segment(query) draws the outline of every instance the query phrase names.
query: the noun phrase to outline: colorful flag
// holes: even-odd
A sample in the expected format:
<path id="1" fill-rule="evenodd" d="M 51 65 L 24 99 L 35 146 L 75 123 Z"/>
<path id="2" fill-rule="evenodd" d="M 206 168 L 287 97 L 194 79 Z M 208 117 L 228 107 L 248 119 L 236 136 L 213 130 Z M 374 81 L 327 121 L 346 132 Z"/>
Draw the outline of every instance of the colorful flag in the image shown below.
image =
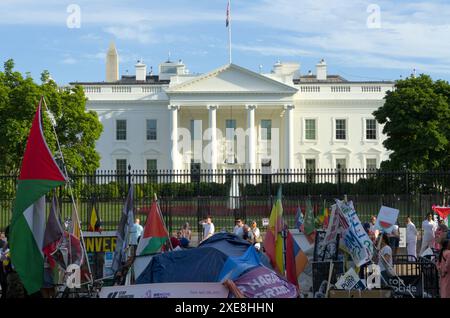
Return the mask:
<path id="1" fill-rule="evenodd" d="M 325 210 L 324 213 L 324 218 L 322 226 L 325 231 L 328 227 L 329 223 L 330 213 L 328 207 L 325 207 L 324 210 Z"/>
<path id="2" fill-rule="evenodd" d="M 295 222 L 295 226 L 300 232 L 301 230 L 301 228 L 304 222 L 304 218 L 300 207 L 298 207 L 295 219 L 296 223 Z"/>
<path id="3" fill-rule="evenodd" d="M 159 252 L 168 239 L 169 235 L 167 230 L 164 225 L 158 203 L 154 200 L 151 207 L 149 214 L 146 221 L 143 234 L 139 242 L 136 255 L 144 255 L 153 254 Z"/>
<path id="4" fill-rule="evenodd" d="M 43 283 L 44 254 L 42 250 L 44 241 L 45 219 L 45 194 L 57 187 L 65 184 L 66 178 L 56 163 L 46 143 L 43 132 L 41 114 L 42 97 L 40 102 L 31 127 L 23 159 L 19 178 L 11 223 L 10 242 L 12 262 L 29 295 L 39 291 Z"/>
<path id="5" fill-rule="evenodd" d="M 304 226 L 304 232 L 306 235 L 310 235 L 314 233 L 315 229 L 315 219 L 313 209 L 311 203 L 312 202 L 308 199 L 306 202 L 306 208 Z"/>
<path id="6" fill-rule="evenodd" d="M 52 270 L 56 264 L 54 259 L 52 255 L 57 249 L 58 244 L 63 236 L 64 232 L 60 222 L 58 211 L 58 205 L 57 198 L 55 193 L 52 200 L 52 204 L 45 229 L 43 245 L 43 251 Z"/>
<path id="7" fill-rule="evenodd" d="M 93 203 L 90 217 L 90 221 L 88 229 L 88 231 L 93 232 L 102 232 L 101 223 L 100 217 L 99 216 L 95 208 L 95 203 Z"/>
<path id="8" fill-rule="evenodd" d="M 298 286 L 298 278 L 305 268 L 308 263 L 308 259 L 306 255 L 302 250 L 292 235 L 289 230 L 287 230 L 286 247 L 286 275 L 288 280 L 295 285 Z"/>
<path id="9" fill-rule="evenodd" d="M 282 218 L 283 210 L 281 200 L 281 187 L 280 185 L 278 192 L 276 200 L 273 206 L 269 220 L 269 226 L 265 236 L 264 245 L 265 251 L 269 258 L 274 269 L 276 269 L 279 273 L 284 274 L 283 244 L 282 232 L 283 226 L 283 222 Z"/>
<path id="10" fill-rule="evenodd" d="M 230 27 L 229 26 L 231 20 L 230 9 L 230 0 L 228 0 L 227 8 L 226 17 L 226 27 Z"/>
<path id="11" fill-rule="evenodd" d="M 134 222 L 134 206 L 133 202 L 134 194 L 134 186 L 135 185 L 131 184 L 128 193 L 124 206 L 116 235 L 117 235 L 116 247 L 113 259 L 112 265 L 112 269 L 115 273 L 120 269 L 122 265 L 126 260 L 126 254 L 125 252 L 128 245 L 129 229 L 133 226 Z"/>

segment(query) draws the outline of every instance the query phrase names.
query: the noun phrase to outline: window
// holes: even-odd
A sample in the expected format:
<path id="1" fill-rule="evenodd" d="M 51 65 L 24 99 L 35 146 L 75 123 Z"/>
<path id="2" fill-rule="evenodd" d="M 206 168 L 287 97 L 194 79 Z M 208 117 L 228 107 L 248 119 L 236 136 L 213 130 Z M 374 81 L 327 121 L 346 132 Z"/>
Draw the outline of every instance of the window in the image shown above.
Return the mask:
<path id="1" fill-rule="evenodd" d="M 377 169 L 377 160 L 373 158 L 367 158 L 366 161 L 366 169 L 370 171 L 371 169 L 372 171 Z"/>
<path id="2" fill-rule="evenodd" d="M 336 159 L 336 167 L 337 169 L 340 168 L 342 173 L 341 174 L 341 182 L 347 182 L 347 170 L 346 172 L 347 167 L 346 163 L 346 159 Z"/>
<path id="3" fill-rule="evenodd" d="M 305 139 L 308 140 L 316 140 L 316 120 L 314 119 L 306 119 L 305 122 Z"/>
<path id="4" fill-rule="evenodd" d="M 226 140 L 232 140 L 234 135 L 234 137 L 235 141 L 237 137 L 235 134 L 236 124 L 236 120 L 231 119 L 227 119 L 226 122 Z"/>
<path id="5" fill-rule="evenodd" d="M 336 159 L 336 168 L 346 169 L 347 168 L 346 165 L 346 159 Z"/>
<path id="6" fill-rule="evenodd" d="M 157 140 L 157 120 L 153 119 L 148 119 L 146 122 L 146 136 L 147 140 Z"/>
<path id="7" fill-rule="evenodd" d="M 116 173 L 118 177 L 118 180 L 116 180 L 120 183 L 124 183 L 126 182 L 127 166 L 127 160 L 125 159 L 117 159 L 116 162 Z"/>
<path id="8" fill-rule="evenodd" d="M 193 160 L 191 160 L 191 182 L 200 182 L 201 167 L 201 163 L 198 163 Z"/>
<path id="9" fill-rule="evenodd" d="M 374 119 L 366 119 L 366 139 L 369 140 L 376 140 L 377 138 L 376 120 Z"/>
<path id="10" fill-rule="evenodd" d="M 125 120 L 116 120 L 116 140 L 126 140 L 127 138 L 127 121 Z"/>
<path id="11" fill-rule="evenodd" d="M 202 140 L 202 121 L 200 120 L 193 120 L 195 119 L 191 120 L 191 128 L 190 130 L 191 134 L 191 140 Z"/>
<path id="12" fill-rule="evenodd" d="M 272 125 L 271 120 L 261 120 L 261 140 L 271 140 L 271 131 Z"/>
<path id="13" fill-rule="evenodd" d="M 347 139 L 346 134 L 346 119 L 336 119 L 336 140 L 345 140 Z"/>
<path id="14" fill-rule="evenodd" d="M 149 176 L 149 181 L 155 183 L 157 182 L 157 160 L 155 159 L 148 159 L 146 162 L 147 173 Z"/>
<path id="15" fill-rule="evenodd" d="M 262 159 L 261 163 L 262 181 L 263 184 L 270 184 L 271 182 L 271 159 Z"/>
<path id="16" fill-rule="evenodd" d="M 316 161 L 315 159 L 307 159 L 305 160 L 306 176 L 306 182 L 309 183 L 314 183 L 315 179 Z"/>

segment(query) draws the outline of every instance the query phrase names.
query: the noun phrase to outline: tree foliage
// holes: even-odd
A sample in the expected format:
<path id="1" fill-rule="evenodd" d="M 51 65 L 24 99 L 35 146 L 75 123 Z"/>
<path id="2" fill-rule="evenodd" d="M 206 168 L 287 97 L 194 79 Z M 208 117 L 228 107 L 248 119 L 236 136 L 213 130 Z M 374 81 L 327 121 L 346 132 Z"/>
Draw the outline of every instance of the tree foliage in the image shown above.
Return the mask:
<path id="1" fill-rule="evenodd" d="M 92 171 L 98 168 L 100 157 L 94 147 L 103 129 L 96 113 L 92 111 L 86 111 L 86 99 L 82 87 L 78 86 L 67 90 L 59 88 L 53 80 L 51 80 L 47 71 L 42 72 L 40 85 L 34 82 L 30 76 L 23 77 L 21 73 L 14 70 L 14 60 L 9 60 L 4 63 L 4 71 L 0 73 L 0 172 L 18 174 L 31 124 L 41 96 L 45 96 L 46 108 L 43 104 L 43 127 L 45 136 L 50 149 L 57 159 L 59 156 L 57 142 L 53 130 L 51 117 L 54 118 L 55 127 L 68 172 L 77 173 Z M 47 108 L 51 113 L 46 112 Z"/>
<path id="2" fill-rule="evenodd" d="M 434 81 L 427 75 L 421 75 L 417 77 L 413 77 L 398 81 L 395 86 L 395 90 L 388 92 L 385 98 L 385 104 L 373 113 L 376 119 L 380 124 L 384 124 L 383 133 L 388 137 L 383 143 L 386 149 L 392 151 L 389 160 L 383 162 L 381 167 L 385 169 L 409 169 L 415 171 L 435 170 L 442 169 L 446 170 L 450 169 L 450 84 L 442 80 Z"/>

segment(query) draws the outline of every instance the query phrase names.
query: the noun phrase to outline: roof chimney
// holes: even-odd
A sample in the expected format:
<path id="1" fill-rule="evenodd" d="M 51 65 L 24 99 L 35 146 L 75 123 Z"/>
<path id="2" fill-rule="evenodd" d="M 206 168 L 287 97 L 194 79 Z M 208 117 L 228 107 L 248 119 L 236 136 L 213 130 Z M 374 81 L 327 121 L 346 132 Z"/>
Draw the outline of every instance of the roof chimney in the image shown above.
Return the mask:
<path id="1" fill-rule="evenodd" d="M 324 59 L 322 59 L 316 66 L 316 76 L 317 80 L 327 80 L 327 65 Z"/>
<path id="2" fill-rule="evenodd" d="M 140 60 L 138 60 L 136 66 L 135 64 L 136 74 L 136 81 L 145 81 L 146 79 L 146 65 Z"/>

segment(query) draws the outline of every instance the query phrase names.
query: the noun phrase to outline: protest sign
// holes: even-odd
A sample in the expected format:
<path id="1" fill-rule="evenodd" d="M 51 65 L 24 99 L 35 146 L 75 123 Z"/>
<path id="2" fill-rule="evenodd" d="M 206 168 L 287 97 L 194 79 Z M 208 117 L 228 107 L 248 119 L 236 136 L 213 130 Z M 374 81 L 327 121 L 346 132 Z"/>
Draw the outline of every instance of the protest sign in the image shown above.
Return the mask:
<path id="1" fill-rule="evenodd" d="M 115 252 L 117 237 L 116 232 L 111 231 L 103 232 L 84 232 L 84 240 L 87 253 L 102 252 Z"/>
<path id="2" fill-rule="evenodd" d="M 242 293 L 248 298 L 297 298 L 297 290 L 295 286 L 268 268 L 261 266 L 247 272 L 236 280 L 235 283 Z"/>
<path id="3" fill-rule="evenodd" d="M 336 199 L 336 210 L 340 217 L 340 224 L 342 228 L 342 235 L 345 246 L 352 258 L 356 266 L 360 266 L 371 260 L 373 255 L 373 244 L 370 238 L 364 229 L 359 219 L 351 201 L 348 203 Z"/>
<path id="4" fill-rule="evenodd" d="M 357 289 L 364 290 L 365 286 L 364 282 L 360 279 L 358 275 L 353 268 L 350 268 L 350 270 L 340 277 L 338 281 L 337 281 L 335 285 L 337 289 L 353 290 Z"/>
<path id="5" fill-rule="evenodd" d="M 384 206 L 381 206 L 376 222 L 375 227 L 381 231 L 387 233 L 391 233 L 393 229 L 393 226 L 396 222 L 398 217 L 399 211 L 400 210 Z"/>
<path id="6" fill-rule="evenodd" d="M 399 246 L 401 248 L 405 248 L 406 246 L 406 228 L 402 227 L 403 228 L 399 228 L 400 239 Z"/>
<path id="7" fill-rule="evenodd" d="M 339 231 L 339 218 L 336 214 L 336 206 L 334 203 L 331 208 L 331 213 L 329 221 L 329 223 L 324 240 L 324 243 L 327 244 L 332 242 L 336 240 L 337 235 Z"/>
<path id="8" fill-rule="evenodd" d="M 192 282 L 190 283 L 165 283 L 143 284 L 107 287 L 103 287 L 99 293 L 99 298 L 227 298 L 229 293 L 228 289 L 222 283 L 205 283 L 207 282 L 199 283 Z"/>

